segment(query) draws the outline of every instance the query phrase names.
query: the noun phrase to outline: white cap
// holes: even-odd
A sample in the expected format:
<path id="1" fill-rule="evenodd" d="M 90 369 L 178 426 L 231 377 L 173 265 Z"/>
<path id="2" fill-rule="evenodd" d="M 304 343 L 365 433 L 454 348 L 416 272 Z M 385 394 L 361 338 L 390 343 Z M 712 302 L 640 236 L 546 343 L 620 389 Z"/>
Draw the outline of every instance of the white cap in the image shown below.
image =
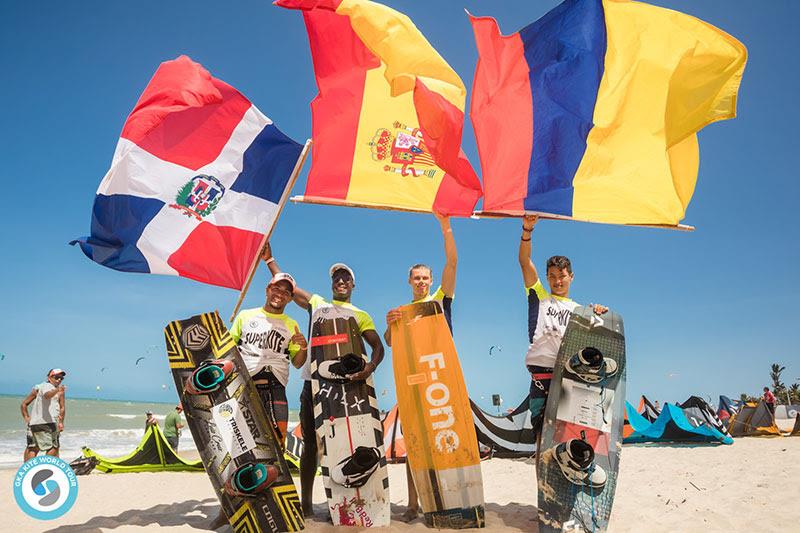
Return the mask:
<path id="1" fill-rule="evenodd" d="M 65 371 L 59 368 L 53 368 L 55 369 L 51 369 L 48 373 L 48 377 L 51 376 L 62 375 L 66 375 Z"/>
<path id="2" fill-rule="evenodd" d="M 294 292 L 296 288 L 296 283 L 293 277 L 288 273 L 284 272 L 280 272 L 275 274 L 268 284 L 268 286 L 276 283 L 280 281 L 287 281 L 291 286 L 292 292 Z"/>
<path id="3" fill-rule="evenodd" d="M 344 270 L 348 272 L 351 276 L 355 283 L 355 275 L 353 271 L 350 267 L 343 263 L 334 263 L 330 268 L 329 273 L 332 278 L 335 272 L 339 270 Z"/>

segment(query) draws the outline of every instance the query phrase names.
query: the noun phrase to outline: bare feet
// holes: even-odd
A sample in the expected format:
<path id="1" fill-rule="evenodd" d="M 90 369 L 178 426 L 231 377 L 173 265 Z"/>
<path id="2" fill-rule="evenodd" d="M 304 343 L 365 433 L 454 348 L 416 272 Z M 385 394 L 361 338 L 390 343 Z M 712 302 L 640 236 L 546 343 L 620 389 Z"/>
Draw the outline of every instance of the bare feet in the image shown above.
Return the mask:
<path id="1" fill-rule="evenodd" d="M 408 523 L 412 521 L 418 517 L 419 513 L 418 508 L 414 507 L 409 507 L 404 513 L 397 518 L 400 522 Z"/>

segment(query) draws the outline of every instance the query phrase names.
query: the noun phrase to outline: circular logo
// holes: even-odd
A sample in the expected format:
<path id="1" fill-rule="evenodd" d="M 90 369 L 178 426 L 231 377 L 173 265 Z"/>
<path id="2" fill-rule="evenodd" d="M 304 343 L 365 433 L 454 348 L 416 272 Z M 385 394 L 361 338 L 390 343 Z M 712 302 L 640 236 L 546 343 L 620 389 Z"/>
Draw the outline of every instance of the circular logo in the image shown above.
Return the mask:
<path id="1" fill-rule="evenodd" d="M 224 404 L 219 407 L 219 413 L 221 417 L 225 419 L 230 418 L 233 414 L 233 409 L 230 405 Z"/>
<path id="2" fill-rule="evenodd" d="M 45 455 L 35 457 L 22 465 L 17 472 L 14 478 L 14 496 L 19 507 L 28 515 L 38 520 L 51 520 L 60 517 L 70 510 L 75 502 L 78 492 L 77 478 L 69 464 L 57 457 Z"/>

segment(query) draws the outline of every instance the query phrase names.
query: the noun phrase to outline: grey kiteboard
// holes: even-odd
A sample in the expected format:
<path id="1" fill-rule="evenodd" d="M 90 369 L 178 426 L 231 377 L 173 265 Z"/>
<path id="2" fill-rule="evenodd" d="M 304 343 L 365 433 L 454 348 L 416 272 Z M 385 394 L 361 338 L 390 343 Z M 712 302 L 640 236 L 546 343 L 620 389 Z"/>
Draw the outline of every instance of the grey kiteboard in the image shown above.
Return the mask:
<path id="1" fill-rule="evenodd" d="M 567 326 L 557 358 L 546 407 L 537 460 L 539 532 L 572 531 L 602 532 L 607 529 L 618 478 L 624 416 L 626 362 L 625 357 L 625 341 L 622 317 L 612 311 L 599 316 L 588 306 L 575 308 Z"/>

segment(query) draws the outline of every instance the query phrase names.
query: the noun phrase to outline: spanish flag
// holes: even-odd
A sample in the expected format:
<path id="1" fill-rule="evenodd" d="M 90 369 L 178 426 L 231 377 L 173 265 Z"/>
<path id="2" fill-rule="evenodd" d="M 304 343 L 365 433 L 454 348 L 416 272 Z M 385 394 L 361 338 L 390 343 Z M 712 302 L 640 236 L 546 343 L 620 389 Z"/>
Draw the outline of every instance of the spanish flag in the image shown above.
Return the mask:
<path id="1" fill-rule="evenodd" d="M 471 18 L 479 53 L 470 112 L 477 138 L 485 190 L 484 211 L 516 216 L 524 212 L 603 223 L 676 226 L 683 218 L 696 184 L 699 162 L 697 132 L 711 122 L 735 117 L 737 95 L 747 56 L 746 48 L 732 36 L 702 21 L 678 12 L 628 0 L 567 0 L 541 18 L 513 35 L 502 36 L 494 18 Z"/>
<path id="2" fill-rule="evenodd" d="M 466 95 L 464 83 L 406 16 L 383 5 L 365 0 L 277 0 L 276 5 L 293 9 L 302 9 L 309 38 L 319 93 L 312 103 L 313 139 L 312 165 L 303 201 L 307 202 L 428 212 L 433 210 L 450 215 L 470 215 L 482 193 L 480 182 L 465 155 L 460 150 Z"/>

